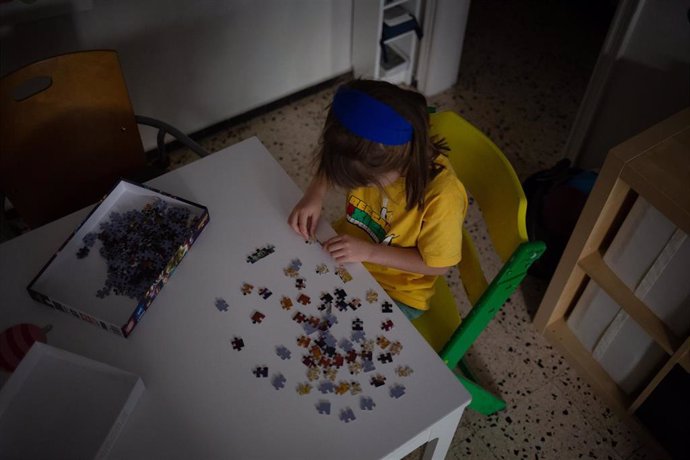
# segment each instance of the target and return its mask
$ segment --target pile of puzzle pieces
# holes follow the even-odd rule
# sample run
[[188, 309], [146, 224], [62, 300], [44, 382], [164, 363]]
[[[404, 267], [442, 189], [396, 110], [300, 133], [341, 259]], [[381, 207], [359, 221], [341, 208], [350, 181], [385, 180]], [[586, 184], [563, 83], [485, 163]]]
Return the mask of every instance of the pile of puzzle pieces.
[[[336, 338], [334, 326], [339, 322], [338, 315], [346, 312], [351, 315], [363, 306], [360, 298], [348, 294], [344, 287], [336, 287], [330, 292], [321, 292], [317, 299], [312, 299], [305, 291], [307, 278], [300, 273], [304, 264], [298, 259], [294, 259], [282, 270], [285, 276], [295, 279], [296, 297], [280, 295], [278, 311], [292, 312], [288, 316], [302, 331], [295, 339], [293, 351], [285, 344], [275, 345], [275, 353], [281, 361], [292, 360], [294, 353], [299, 350], [301, 364], [305, 370], [305, 380], [297, 383], [295, 389], [299, 395], [319, 394], [323, 397], [359, 396], [359, 410], [372, 411], [376, 406], [373, 398], [365, 394], [389, 383], [388, 396], [397, 400], [406, 393], [406, 387], [398, 382], [388, 382], [384, 370], [393, 365], [398, 378], [408, 377], [414, 371], [408, 366], [395, 364], [403, 349], [402, 343], [386, 336], [395, 328], [394, 322], [385, 316], [377, 329], [381, 332], [375, 337], [367, 337], [363, 320], [356, 316], [351, 319], [346, 327], [340, 326], [340, 338]], [[269, 366], [262, 364], [254, 367], [252, 372], [257, 379], [268, 379], [275, 390], [284, 390], [288, 379], [280, 372], [274, 372], [269, 380]], [[253, 264], [275, 252], [274, 245], [266, 245], [247, 257], [247, 262]], [[338, 416], [345, 424], [357, 419], [351, 407], [343, 407]], [[326, 415], [331, 414], [331, 401], [321, 398], [315, 406], [318, 413]], [[353, 279], [344, 267], [338, 266], [333, 271], [343, 284]], [[254, 310], [250, 317], [252, 324], [261, 324], [267, 313]], [[243, 296], [249, 296], [255, 292], [255, 286], [245, 281], [240, 287]], [[378, 292], [369, 289], [365, 294], [365, 300], [370, 304], [378, 303]], [[246, 344], [242, 338], [235, 336], [231, 342], [233, 350], [241, 351]], [[259, 287], [256, 293], [266, 301], [273, 293], [267, 287]], [[225, 312], [230, 308], [223, 298], [216, 298], [217, 311]], [[320, 276], [331, 272], [326, 264], [318, 264], [313, 271]], [[380, 304], [381, 314], [391, 313], [393, 306], [389, 301]], [[304, 311], [292, 311], [294, 307], [304, 308]]]

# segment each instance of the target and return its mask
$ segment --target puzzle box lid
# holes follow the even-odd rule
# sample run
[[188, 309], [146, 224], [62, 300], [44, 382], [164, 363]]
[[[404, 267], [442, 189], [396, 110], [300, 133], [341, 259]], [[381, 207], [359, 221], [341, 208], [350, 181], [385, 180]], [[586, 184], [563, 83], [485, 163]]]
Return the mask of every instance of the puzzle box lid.
[[[92, 232], [98, 233], [101, 223], [108, 221], [113, 212], [124, 213], [131, 210], [140, 210], [146, 205], [159, 199], [168, 205], [189, 210], [189, 219], [198, 218], [207, 213], [207, 209], [202, 206], [129, 181], [122, 180], [114, 188], [81, 224], [30, 284], [29, 289], [49, 298], [51, 302], [83, 312], [99, 320], [122, 326], [128, 321], [138, 303], [136, 298], [116, 294], [112, 291], [103, 297], [97, 296], [98, 291], [103, 288], [108, 277], [108, 262], [99, 252], [102, 245], [98, 239], [90, 249], [89, 255], [78, 259], [77, 254], [84, 245], [83, 237]], [[195, 229], [190, 225], [187, 236], [191, 236]], [[174, 251], [167, 258], [172, 258]]]

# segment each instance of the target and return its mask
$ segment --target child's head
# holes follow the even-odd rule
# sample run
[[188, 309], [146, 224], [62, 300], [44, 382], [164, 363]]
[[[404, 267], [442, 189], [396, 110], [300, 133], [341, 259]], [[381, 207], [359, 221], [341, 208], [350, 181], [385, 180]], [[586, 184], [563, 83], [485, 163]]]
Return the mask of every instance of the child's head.
[[381, 185], [381, 177], [392, 172], [401, 173], [405, 181], [408, 208], [422, 204], [425, 188], [437, 170], [433, 160], [441, 150], [429, 139], [427, 105], [424, 96], [414, 91], [406, 90], [387, 82], [367, 80], [355, 80], [339, 88], [330, 107], [322, 135], [318, 159], [318, 172], [324, 175], [332, 184], [347, 188], [374, 185]]

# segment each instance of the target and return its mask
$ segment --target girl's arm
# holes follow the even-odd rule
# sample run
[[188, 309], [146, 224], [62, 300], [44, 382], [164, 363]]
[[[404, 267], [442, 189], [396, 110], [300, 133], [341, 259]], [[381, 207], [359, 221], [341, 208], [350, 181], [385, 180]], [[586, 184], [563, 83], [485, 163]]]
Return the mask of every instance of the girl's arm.
[[431, 267], [427, 266], [416, 248], [404, 248], [375, 244], [347, 235], [339, 235], [325, 242], [324, 247], [338, 263], [353, 262], [368, 262], [398, 269], [426, 275], [444, 275], [450, 267]]
[[288, 219], [288, 223], [297, 233], [301, 235], [307, 240], [314, 238], [322, 208], [323, 201], [328, 189], [328, 182], [324, 176], [320, 175], [315, 175], [304, 194], [302, 198], [293, 209]]

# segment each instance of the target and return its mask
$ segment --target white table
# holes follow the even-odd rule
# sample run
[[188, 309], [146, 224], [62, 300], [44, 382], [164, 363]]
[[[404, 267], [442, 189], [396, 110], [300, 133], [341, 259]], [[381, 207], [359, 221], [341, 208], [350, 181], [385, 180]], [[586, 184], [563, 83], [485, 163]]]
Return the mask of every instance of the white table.
[[[110, 454], [112, 458], [258, 458], [313, 459], [400, 458], [430, 440], [425, 456], [444, 459], [461, 416], [471, 397], [396, 307], [391, 314], [382, 313], [380, 305], [388, 297], [359, 263], [346, 266], [354, 280], [344, 284], [334, 273], [334, 263], [318, 244], [307, 244], [286, 225], [287, 216], [302, 192], [255, 137], [151, 181], [150, 185], [209, 207], [210, 222], [130, 337], [126, 340], [33, 301], [24, 288], [86, 214], [86, 209], [0, 245], [0, 330], [20, 322], [54, 325], [47, 343], [140, 375], [147, 388]], [[306, 350], [297, 346], [296, 338], [305, 332], [292, 318], [295, 311], [318, 315], [316, 308], [321, 292], [331, 292], [338, 287], [363, 301], [361, 309], [343, 312], [332, 309], [339, 322], [330, 329], [336, 339], [350, 335], [352, 318], [362, 319], [368, 340], [383, 335], [404, 345], [392, 364], [378, 362], [379, 346], [373, 352], [376, 370], [352, 376], [345, 366], [340, 369], [335, 383], [359, 381], [363, 391], [358, 395], [321, 394], [315, 387], [308, 395], [299, 395], [295, 386], [308, 380], [302, 360]], [[302, 291], [312, 298], [312, 304], [305, 307], [294, 302], [300, 292], [282, 270], [299, 257], [307, 287]], [[246, 262], [246, 256], [265, 244], [275, 244], [276, 252], [252, 265]], [[360, 397], [369, 395], [377, 405], [370, 412], [359, 408]], [[272, 376], [279, 372], [287, 379], [284, 389], [275, 389], [271, 384]], [[290, 312], [280, 308], [280, 296], [288, 295], [296, 305]], [[269, 378], [257, 378], [251, 371], [261, 364], [269, 367]], [[293, 355], [284, 361], [274, 352], [277, 345], [285, 345]], [[315, 406], [324, 399], [331, 403], [331, 414], [319, 414]], [[386, 377], [386, 384], [377, 388], [370, 384], [370, 377], [377, 373]], [[404, 385], [406, 394], [396, 399], [389, 395], [394, 384]], [[267, 315], [262, 324], [252, 324], [250, 317], [255, 309]], [[398, 377], [394, 369], [407, 364], [414, 372], [408, 377]], [[221, 296], [231, 305], [228, 311], [219, 311], [213, 304]], [[350, 407], [357, 419], [345, 423], [338, 415]], [[373, 287], [379, 294], [379, 301], [370, 305], [364, 298]], [[237, 335], [246, 343], [241, 351], [234, 350], [229, 342]], [[245, 281], [255, 286], [254, 292], [244, 297], [240, 288]], [[258, 287], [268, 287], [274, 294], [266, 300], [257, 294]], [[380, 328], [382, 321], [389, 318], [395, 325], [388, 333]], [[322, 239], [333, 231], [324, 223], [318, 231]], [[324, 262], [330, 273], [318, 275], [314, 268]]]

